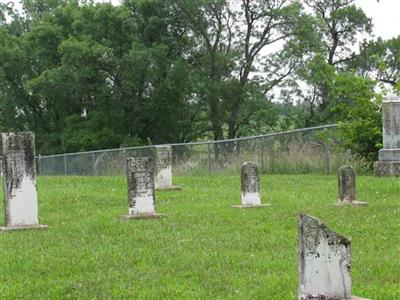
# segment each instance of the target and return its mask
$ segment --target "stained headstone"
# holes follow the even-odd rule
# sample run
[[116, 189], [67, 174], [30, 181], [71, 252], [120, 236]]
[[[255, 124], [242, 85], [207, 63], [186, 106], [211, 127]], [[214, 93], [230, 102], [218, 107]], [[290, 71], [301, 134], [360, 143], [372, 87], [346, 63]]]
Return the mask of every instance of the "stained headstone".
[[155, 153], [156, 161], [155, 166], [156, 170], [155, 181], [155, 186], [156, 190], [180, 190], [181, 188], [177, 186], [173, 186], [172, 181], [172, 147], [167, 145], [159, 145], [155, 147]]
[[3, 173], [5, 209], [5, 227], [0, 228], [3, 231], [7, 231], [25, 229], [36, 229], [47, 228], [47, 225], [39, 225], [38, 212], [38, 203], [36, 185], [35, 146], [34, 134], [30, 132], [21, 132], [17, 133], [2, 133], [3, 157], [3, 164], [2, 162]]
[[382, 113], [383, 135], [383, 149], [379, 150], [378, 157], [378, 161], [374, 163], [374, 176], [400, 176], [400, 97], [391, 93], [391, 95], [386, 96], [382, 104]]
[[155, 211], [155, 200], [154, 177], [154, 160], [150, 157], [127, 158], [127, 174], [128, 196], [129, 207], [128, 211], [128, 215], [122, 216], [125, 218], [131, 218], [135, 219], [146, 218], [152, 218], [164, 216], [163, 214], [157, 214]]
[[235, 205], [232, 207], [245, 208], [249, 208], [270, 206], [270, 204], [261, 204], [260, 193], [260, 183], [258, 171], [256, 164], [253, 162], [245, 162], [241, 168], [241, 199], [242, 205]]
[[339, 200], [338, 205], [367, 205], [367, 202], [357, 201], [356, 198], [356, 175], [354, 170], [350, 165], [346, 165], [338, 168], [338, 182]]
[[337, 234], [317, 219], [307, 214], [301, 214], [299, 222], [298, 251], [298, 281], [298, 300], [305, 300], [313, 299], [318, 300], [335, 300], [358, 299], [364, 299], [357, 297], [351, 296], [351, 254], [350, 239]]

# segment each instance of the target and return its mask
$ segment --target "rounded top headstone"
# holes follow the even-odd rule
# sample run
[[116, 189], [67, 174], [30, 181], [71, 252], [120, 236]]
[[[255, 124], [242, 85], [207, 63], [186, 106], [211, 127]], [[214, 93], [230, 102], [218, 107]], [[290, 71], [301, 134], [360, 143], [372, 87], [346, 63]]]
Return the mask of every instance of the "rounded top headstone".
[[344, 165], [339, 168], [339, 172], [351, 171], [354, 172], [354, 168], [350, 165]]
[[247, 161], [249, 162], [246, 162], [242, 164], [242, 168], [257, 168], [255, 163], [251, 161]]
[[258, 172], [256, 164], [253, 162], [249, 161], [244, 163], [243, 164], [241, 168], [241, 183], [242, 191], [245, 192], [258, 192], [259, 190], [259, 183]]

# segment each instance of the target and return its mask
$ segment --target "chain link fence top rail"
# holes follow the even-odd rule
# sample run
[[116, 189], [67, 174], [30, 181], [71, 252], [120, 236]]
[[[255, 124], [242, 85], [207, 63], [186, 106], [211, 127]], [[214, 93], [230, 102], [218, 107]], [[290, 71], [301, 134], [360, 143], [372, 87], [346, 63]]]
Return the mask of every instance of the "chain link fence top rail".
[[[178, 144], [170, 144], [172, 151], [173, 170], [175, 175], [200, 175], [213, 173], [236, 174], [243, 162], [248, 161], [253, 161], [257, 163], [261, 172], [271, 174], [328, 173], [335, 171], [341, 164], [352, 163], [357, 169], [358, 165], [347, 151], [339, 148], [340, 140], [337, 135], [337, 125], [327, 125], [283, 132], [227, 140], [203, 142], [197, 142]], [[133, 147], [45, 156], [37, 156], [37, 166], [39, 175], [54, 175], [101, 176], [124, 175], [126, 157], [155, 156], [154, 146]]]

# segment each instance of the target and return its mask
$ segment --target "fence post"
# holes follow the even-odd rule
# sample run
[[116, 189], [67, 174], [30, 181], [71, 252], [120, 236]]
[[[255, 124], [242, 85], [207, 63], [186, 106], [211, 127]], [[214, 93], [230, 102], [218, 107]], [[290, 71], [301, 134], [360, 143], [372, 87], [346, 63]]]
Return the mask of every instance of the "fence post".
[[127, 175], [127, 155], [125, 147], [123, 150], [123, 169], [124, 175]]
[[265, 164], [264, 161], [264, 154], [265, 156], [264, 149], [264, 142], [262, 139], [259, 143], [259, 159], [260, 167], [262, 174], [264, 171]]
[[41, 175], [41, 154], [39, 154], [38, 157], [38, 175]]
[[92, 157], [92, 168], [93, 176], [96, 176], [96, 171], [95, 160], [95, 156], [93, 151], [91, 155]]
[[63, 157], [64, 161], [64, 175], [67, 175], [67, 163], [66, 156], [64, 153]]
[[208, 171], [210, 174], [212, 170], [211, 169], [211, 145], [209, 142], [208, 147]]
[[330, 174], [331, 170], [330, 157], [330, 146], [328, 144], [324, 144], [324, 155], [325, 173], [326, 175]]

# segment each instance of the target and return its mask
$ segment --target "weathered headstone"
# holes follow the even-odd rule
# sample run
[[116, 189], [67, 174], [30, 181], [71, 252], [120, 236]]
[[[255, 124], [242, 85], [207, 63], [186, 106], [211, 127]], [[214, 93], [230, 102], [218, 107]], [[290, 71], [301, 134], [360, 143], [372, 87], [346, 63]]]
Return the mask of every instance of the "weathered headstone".
[[47, 228], [47, 225], [40, 225], [38, 218], [38, 205], [36, 185], [35, 147], [34, 134], [30, 132], [21, 132], [17, 133], [2, 133], [3, 157], [3, 164], [2, 162], [3, 173], [5, 213], [5, 226], [0, 229], [6, 231], [26, 229], [38, 229]]
[[383, 149], [379, 150], [378, 161], [374, 163], [374, 176], [400, 176], [400, 97], [396, 95], [392, 94], [385, 98], [382, 104], [383, 141]]
[[136, 158], [127, 158], [127, 174], [128, 196], [129, 207], [128, 214], [122, 217], [126, 218], [138, 219], [143, 218], [153, 218], [165, 216], [165, 215], [155, 213], [155, 200], [154, 177], [154, 160], [150, 157], [138, 157]]
[[167, 145], [159, 145], [155, 146], [154, 145], [156, 161], [155, 166], [156, 170], [155, 181], [155, 186], [156, 190], [180, 190], [181, 188], [177, 186], [173, 186], [172, 181], [172, 147]]
[[313, 299], [318, 300], [333, 300], [364, 299], [357, 297], [351, 296], [351, 253], [350, 240], [345, 237], [339, 235], [331, 230], [317, 219], [307, 214], [301, 214], [299, 222], [298, 251], [298, 300], [305, 300]]
[[260, 183], [258, 171], [256, 164], [252, 162], [245, 162], [241, 168], [241, 199], [242, 205], [235, 205], [231, 207], [244, 208], [250, 208], [270, 206], [270, 204], [261, 204], [260, 193]]
[[354, 170], [350, 165], [346, 165], [338, 168], [338, 184], [339, 198], [338, 205], [367, 205], [367, 202], [357, 201], [356, 198], [356, 175]]

